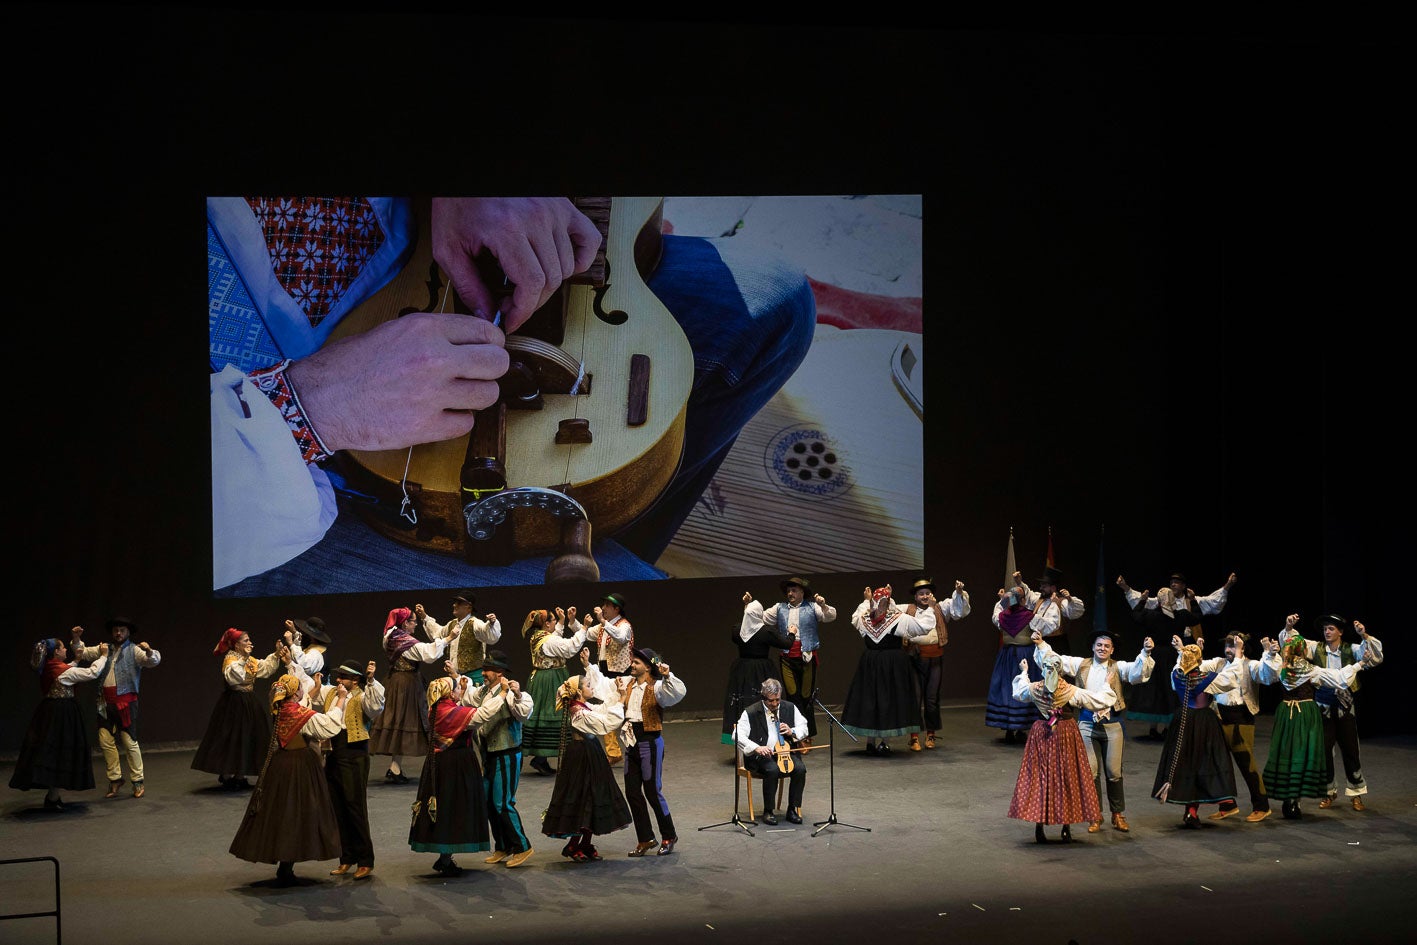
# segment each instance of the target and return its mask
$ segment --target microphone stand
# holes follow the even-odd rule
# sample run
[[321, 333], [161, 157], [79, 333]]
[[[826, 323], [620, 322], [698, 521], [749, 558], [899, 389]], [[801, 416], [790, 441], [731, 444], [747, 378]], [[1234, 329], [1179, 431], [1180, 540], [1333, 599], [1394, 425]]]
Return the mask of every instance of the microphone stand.
[[[815, 837], [829, 826], [837, 825], [870, 832], [871, 828], [845, 823], [839, 820], [835, 811], [834, 790], [834, 729], [829, 724], [829, 796], [830, 810], [828, 819], [812, 824], [816, 828], [810, 836]], [[846, 729], [842, 724], [817, 698], [817, 690], [814, 690], [809, 700], [826, 715], [830, 722], [841, 729], [854, 741], [860, 741]]]
[[[733, 749], [734, 749], [733, 762], [731, 769], [734, 783], [734, 812], [730, 820], [703, 826], [696, 828], [700, 831], [723, 826], [732, 825], [751, 836], [756, 836], [747, 824], [751, 823], [742, 819], [739, 812], [740, 802], [741, 779], [738, 774], [737, 755], [738, 749], [735, 730]], [[742, 693], [735, 693], [731, 695], [730, 714], [734, 717], [736, 730], [736, 718], [740, 713], [736, 710], [743, 699]]]

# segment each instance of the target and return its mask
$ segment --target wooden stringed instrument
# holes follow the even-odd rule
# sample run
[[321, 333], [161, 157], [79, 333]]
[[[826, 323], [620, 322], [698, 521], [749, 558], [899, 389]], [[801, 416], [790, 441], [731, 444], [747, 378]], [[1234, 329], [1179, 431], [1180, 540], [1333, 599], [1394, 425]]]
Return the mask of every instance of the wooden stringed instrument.
[[[597, 579], [598, 571], [589, 555], [589, 530], [611, 536], [651, 505], [674, 477], [681, 455], [687, 401], [693, 377], [693, 355], [682, 329], [644, 281], [659, 261], [663, 198], [576, 198], [576, 205], [602, 230], [602, 252], [588, 272], [567, 282], [506, 342], [513, 365], [500, 381], [502, 397], [494, 407], [479, 412], [471, 435], [392, 451], [341, 451], [335, 465], [362, 516], [381, 534], [416, 548], [462, 556], [474, 564], [500, 564], [576, 545], [590, 565], [558, 576], [548, 567], [547, 579]], [[360, 333], [406, 313], [430, 311], [468, 312], [431, 256], [430, 199], [418, 201], [419, 237], [413, 256], [393, 281], [340, 321], [329, 342]]]

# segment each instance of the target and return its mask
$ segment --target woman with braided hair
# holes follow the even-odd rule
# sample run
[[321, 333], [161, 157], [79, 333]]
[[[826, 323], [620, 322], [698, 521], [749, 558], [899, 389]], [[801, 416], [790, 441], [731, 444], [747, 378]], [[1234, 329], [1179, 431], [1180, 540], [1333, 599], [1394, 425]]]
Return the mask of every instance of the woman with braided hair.
[[523, 725], [522, 744], [524, 753], [530, 757], [531, 767], [541, 775], [555, 775], [548, 759], [559, 756], [562, 714], [555, 708], [557, 690], [570, 676], [566, 661], [577, 656], [585, 646], [586, 629], [578, 622], [574, 605], [567, 610], [556, 607], [553, 620], [550, 610], [532, 610], [522, 624], [522, 637], [528, 640], [532, 670], [527, 689], [533, 700], [532, 714]]
[[1152, 796], [1164, 803], [1185, 805], [1182, 827], [1192, 829], [1199, 827], [1198, 808], [1203, 802], [1234, 806], [1236, 790], [1230, 757], [1219, 715], [1210, 708], [1211, 697], [1235, 689], [1240, 684], [1232, 672], [1221, 670], [1202, 671], [1202, 647], [1197, 643], [1183, 644], [1180, 635], [1172, 635], [1172, 645], [1178, 656], [1169, 681], [1179, 701], [1165, 732], [1165, 742], [1158, 763]]
[[99, 644], [99, 657], [87, 668], [68, 664], [68, 649], [58, 638], [46, 638], [33, 645], [30, 663], [37, 673], [42, 698], [31, 718], [9, 785], [18, 791], [45, 787], [44, 809], [54, 811], [64, 811], [60, 790], [92, 790], [95, 785], [92, 768], [91, 746], [80, 710], [74, 698], [73, 687], [76, 683], [99, 678], [107, 663], [108, 644]]
[[460, 704], [471, 677], [459, 675], [451, 664], [444, 664], [450, 675], [435, 679], [427, 687], [428, 736], [426, 757], [420, 776], [409, 833], [409, 845], [414, 851], [439, 853], [432, 869], [445, 875], [459, 875], [463, 871], [452, 858], [453, 853], [490, 851], [491, 847], [488, 811], [482, 764], [472, 734], [493, 713]]
[[328, 713], [317, 712], [306, 705], [299, 678], [289, 673], [280, 676], [270, 689], [270, 711], [273, 721], [267, 754], [241, 824], [228, 850], [231, 854], [249, 862], [277, 864], [276, 884], [289, 886], [295, 882], [294, 862], [337, 859], [341, 852], [340, 836], [320, 758], [310, 747], [338, 734], [343, 726], [343, 710], [348, 694], [342, 689]]
[[255, 680], [278, 675], [289, 654], [282, 641], [277, 641], [276, 650], [263, 659], [253, 657], [254, 645], [250, 635], [236, 628], [227, 628], [212, 653], [222, 658], [221, 670], [224, 687], [212, 711], [207, 728], [191, 763], [191, 769], [218, 774], [221, 787], [238, 790], [251, 787], [246, 776], [259, 774], [271, 734], [270, 714], [254, 691]]
[[[634, 819], [605, 752], [603, 737], [614, 734], [624, 723], [624, 704], [607, 685], [603, 691], [607, 697], [604, 701], [588, 687], [585, 675], [569, 677], [557, 690], [556, 706], [562, 717], [560, 763], [549, 804], [543, 815], [541, 831], [545, 836], [568, 839], [560, 854], [579, 863], [602, 859], [591, 838], [627, 828]], [[588, 653], [582, 652], [581, 661], [589, 669]]]

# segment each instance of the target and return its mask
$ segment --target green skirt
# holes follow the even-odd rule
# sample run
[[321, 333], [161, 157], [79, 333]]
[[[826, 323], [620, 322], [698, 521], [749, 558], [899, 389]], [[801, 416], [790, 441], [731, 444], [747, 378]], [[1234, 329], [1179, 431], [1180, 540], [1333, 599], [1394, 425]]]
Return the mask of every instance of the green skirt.
[[1328, 774], [1325, 760], [1323, 726], [1320, 709], [1314, 701], [1283, 701], [1277, 706], [1268, 759], [1262, 776], [1270, 799], [1293, 800], [1307, 797], [1322, 798], [1327, 795]]

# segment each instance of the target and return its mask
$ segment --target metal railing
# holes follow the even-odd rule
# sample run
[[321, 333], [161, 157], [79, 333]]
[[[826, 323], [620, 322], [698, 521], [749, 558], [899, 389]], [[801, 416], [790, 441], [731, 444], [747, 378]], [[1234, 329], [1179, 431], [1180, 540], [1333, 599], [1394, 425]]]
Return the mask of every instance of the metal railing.
[[11, 859], [0, 859], [0, 867], [5, 865], [47, 861], [52, 863], [54, 868], [54, 909], [50, 911], [4, 914], [0, 914], [0, 920], [4, 920], [53, 916], [56, 923], [56, 945], [62, 945], [62, 934], [60, 910], [60, 888], [59, 861], [53, 856], [40, 856]]

